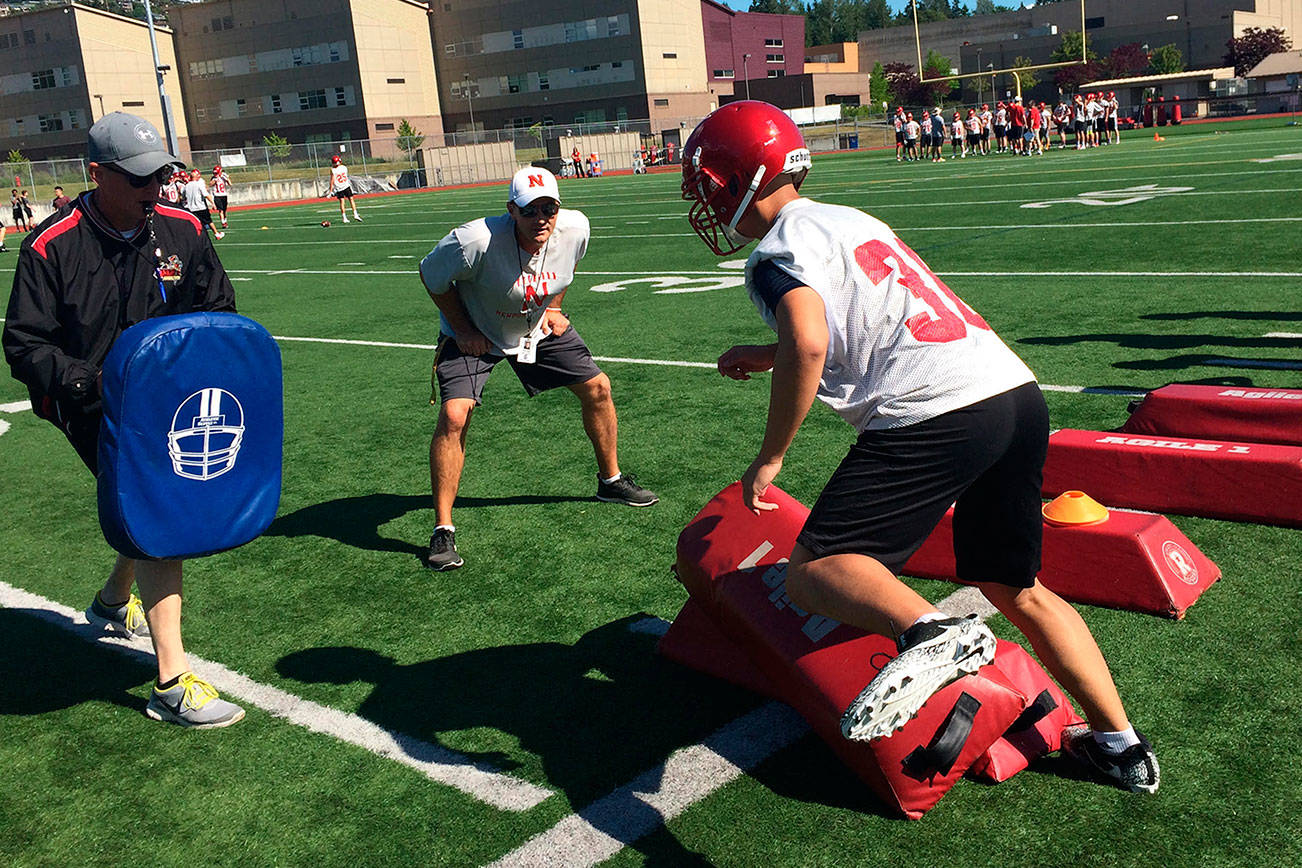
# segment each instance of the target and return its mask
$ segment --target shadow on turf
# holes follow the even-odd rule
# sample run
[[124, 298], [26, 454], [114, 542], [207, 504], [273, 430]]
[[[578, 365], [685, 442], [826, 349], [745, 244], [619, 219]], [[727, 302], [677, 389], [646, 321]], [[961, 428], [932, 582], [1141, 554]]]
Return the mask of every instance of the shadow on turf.
[[154, 675], [152, 667], [113, 650], [97, 646], [65, 628], [49, 622], [45, 611], [0, 608], [0, 635], [5, 635], [6, 651], [0, 658], [0, 715], [35, 715], [65, 709], [87, 702], [103, 702], [142, 713], [147, 701], [132, 695], [130, 691], [149, 681]]
[[1275, 320], [1286, 321], [1302, 320], [1302, 311], [1250, 311], [1232, 310], [1230, 311], [1204, 311], [1174, 312], [1143, 314], [1139, 318], [1145, 320], [1178, 321], [1208, 318], [1215, 318], [1233, 320], [1260, 321], [1271, 321]]
[[1146, 333], [1088, 333], [1085, 334], [1020, 338], [1017, 343], [1032, 345], [1061, 346], [1082, 343], [1115, 343], [1118, 347], [1130, 349], [1154, 349], [1161, 350], [1188, 349], [1202, 347], [1226, 347], [1240, 349], [1291, 349], [1299, 347], [1299, 338], [1238, 337], [1222, 335], [1198, 334], [1158, 335]]
[[[542, 642], [485, 648], [405, 665], [377, 651], [356, 647], [318, 647], [287, 654], [276, 663], [278, 674], [293, 681], [339, 684], [362, 682], [375, 685], [355, 713], [379, 725], [460, 752], [470, 760], [508, 771], [522, 763], [496, 749], [467, 750], [466, 739], [479, 738], [478, 731], [499, 731], [508, 737], [499, 740], [536, 757], [547, 785], [561, 790], [578, 811], [664, 762], [674, 750], [697, 743], [766, 700], [655, 655], [656, 636], [629, 629], [646, 615], [635, 615], [592, 629], [573, 644]], [[797, 799], [883, 816], [892, 816], [818, 739], [805, 738], [766, 761], [751, 775], [775, 792]], [[666, 831], [624, 842], [663, 865], [700, 864]], [[607, 833], [621, 839], [621, 817], [609, 817]]]
[[[380, 527], [411, 512], [423, 510], [431, 510], [430, 530], [434, 527], [430, 494], [408, 495], [377, 493], [368, 495], [340, 498], [311, 505], [276, 518], [264, 535], [284, 537], [314, 536], [336, 540], [346, 545], [365, 550], [410, 554], [423, 558], [427, 551], [425, 544], [381, 536]], [[548, 504], [592, 500], [588, 497], [547, 495], [516, 495], [492, 498], [458, 497], [455, 502], [456, 508], [466, 508]]]

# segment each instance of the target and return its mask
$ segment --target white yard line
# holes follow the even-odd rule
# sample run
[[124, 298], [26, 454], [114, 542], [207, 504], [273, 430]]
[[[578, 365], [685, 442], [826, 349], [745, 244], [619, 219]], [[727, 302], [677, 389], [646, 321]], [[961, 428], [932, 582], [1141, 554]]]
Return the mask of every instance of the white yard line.
[[1288, 339], [1302, 339], [1302, 333], [1282, 332], [1269, 332], [1263, 336], [1267, 338]]
[[14, 413], [27, 411], [31, 409], [31, 405], [30, 401], [20, 401], [10, 403], [0, 404], [0, 413]]
[[[504, 810], [520, 812], [531, 809], [552, 795], [552, 791], [498, 772], [453, 751], [379, 726], [369, 720], [292, 695], [271, 685], [262, 684], [220, 664], [188, 654], [193, 672], [226, 693], [252, 704], [277, 717], [319, 733], [326, 734], [413, 769], [439, 783], [448, 785], [478, 800]], [[103, 635], [89, 626], [81, 612], [0, 581], [0, 607], [28, 610], [37, 617], [89, 641], [108, 646], [153, 665], [154, 657], [149, 639]]]

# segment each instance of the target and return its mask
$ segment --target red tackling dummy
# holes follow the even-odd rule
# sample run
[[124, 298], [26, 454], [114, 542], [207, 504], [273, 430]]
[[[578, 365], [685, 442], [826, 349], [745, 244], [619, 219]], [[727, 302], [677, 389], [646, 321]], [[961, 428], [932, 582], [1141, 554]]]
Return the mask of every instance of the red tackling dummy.
[[[919, 818], [1030, 708], [1040, 689], [1027, 696], [994, 664], [938, 690], [912, 721], [894, 735], [869, 742], [850, 742], [840, 734], [841, 713], [896, 651], [894, 642], [797, 609], [784, 591], [785, 562], [809, 510], [772, 485], [765, 494], [780, 509], [757, 516], [742, 505], [740, 484], [734, 484], [712, 499], [683, 531], [678, 540], [677, 573], [696, 604], [728, 645], [736, 644], [757, 674], [730, 678], [740, 684], [772, 684], [768, 693], [788, 702], [886, 804], [908, 818]], [[732, 652], [715, 653], [696, 636], [683, 643], [690, 666], [704, 659], [710, 672]], [[661, 645], [670, 656], [683, 631], [675, 626]], [[696, 614], [689, 614], [687, 623], [700, 621]]]
[[[1180, 619], [1204, 591], [1220, 578], [1222, 571], [1164, 516], [1143, 512], [1108, 510], [1106, 522], [1081, 526], [1044, 526], [1040, 583], [1069, 601]], [[923, 578], [956, 581], [951, 508], [923, 545], [905, 565], [904, 573]]]
[[1121, 430], [1132, 434], [1155, 435], [1302, 446], [1302, 389], [1265, 389], [1173, 384], [1149, 392], [1132, 414]]
[[1041, 492], [1053, 498], [1067, 489], [1082, 489], [1107, 505], [1302, 528], [1302, 447], [1163, 436], [1138, 436], [1133, 434], [1065, 429], [1051, 433]]

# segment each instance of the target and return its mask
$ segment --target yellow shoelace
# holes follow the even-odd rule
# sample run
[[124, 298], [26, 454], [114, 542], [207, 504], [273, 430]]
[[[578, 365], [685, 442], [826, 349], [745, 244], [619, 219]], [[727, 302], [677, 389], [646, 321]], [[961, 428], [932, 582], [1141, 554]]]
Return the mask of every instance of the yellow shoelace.
[[124, 624], [127, 630], [133, 634], [146, 624], [146, 620], [142, 602], [136, 595], [131, 594], [126, 604], [126, 610], [124, 618]]
[[181, 705], [183, 707], [187, 705], [194, 710], [200, 709], [212, 700], [218, 698], [219, 694], [211, 684], [198, 678], [191, 671], [180, 675], [179, 684], [185, 688]]

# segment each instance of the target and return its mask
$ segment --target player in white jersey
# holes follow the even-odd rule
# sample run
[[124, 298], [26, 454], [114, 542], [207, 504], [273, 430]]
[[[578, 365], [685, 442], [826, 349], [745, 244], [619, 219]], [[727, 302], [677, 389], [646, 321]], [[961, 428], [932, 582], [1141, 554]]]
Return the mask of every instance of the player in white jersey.
[[223, 231], [228, 226], [227, 219], [228, 197], [231, 185], [230, 179], [224, 172], [223, 168], [220, 164], [214, 167], [210, 183], [215, 209], [218, 213]]
[[331, 177], [326, 196], [334, 196], [338, 200], [342, 222], [346, 224], [350, 221], [347, 215], [345, 202], [351, 206], [353, 218], [359, 222], [363, 222], [357, 210], [352, 189], [347, 167], [341, 162], [341, 158], [337, 154], [331, 156]]
[[189, 179], [183, 188], [182, 195], [184, 207], [196, 217], [205, 229], [213, 229], [215, 239], [224, 239], [224, 231], [213, 226], [209, 208], [213, 206], [212, 197], [202, 177], [199, 169], [195, 168], [191, 170]]
[[[598, 368], [589, 350], [560, 307], [589, 241], [589, 220], [579, 211], [561, 208], [556, 178], [546, 169], [530, 167], [518, 171], [511, 182], [507, 214], [472, 221], [453, 230], [420, 262], [421, 279], [442, 314], [434, 368], [439, 416], [430, 447], [430, 473], [437, 522], [425, 563], [435, 570], [455, 569], [464, 563], [455, 545], [452, 511], [464, 462], [467, 426], [493, 367], [505, 358], [530, 396], [558, 387], [568, 387], [580, 400], [584, 429], [593, 445], [598, 467], [597, 499], [639, 507], [652, 506], [659, 498], [621, 472], [617, 455], [617, 417], [609, 378]], [[524, 466], [537, 469], [540, 455], [532, 454]]]
[[992, 133], [993, 119], [993, 115], [989, 108], [988, 104], [983, 104], [981, 110], [978, 114], [981, 125], [980, 151], [982, 155], [989, 155], [989, 141]]
[[902, 107], [897, 107], [892, 123], [895, 131], [896, 151], [897, 162], [902, 162], [904, 159], [905, 143], [905, 134], [904, 129], [906, 121], [904, 111]]
[[746, 287], [761, 316], [778, 334], [775, 344], [733, 346], [717, 361], [721, 374], [738, 380], [772, 369], [767, 425], [758, 455], [741, 477], [744, 503], [758, 515], [778, 507], [762, 499], [816, 396], [858, 429], [859, 438], [813, 506], [788, 563], [786, 589], [796, 606], [896, 639], [901, 652], [881, 669], [842, 717], [842, 732], [851, 739], [882, 738], [905, 724], [937, 689], [993, 660], [995, 639], [977, 618], [947, 618], [895, 576], [955, 501], [954, 543], [959, 579], [973, 584], [1030, 639], [1040, 660], [1081, 704], [1093, 727], [1073, 734], [1069, 749], [1125, 789], [1156, 791], [1159, 773], [1151, 748], [1131, 727], [1099, 648], [1076, 610], [1039, 583], [1042, 467], [1047, 448], [1048, 412], [1031, 370], [885, 224], [859, 210], [802, 199], [797, 191], [812, 163], [799, 129], [780, 109], [758, 101], [738, 101], [719, 108], [697, 126], [684, 147], [682, 193], [691, 204], [688, 221], [714, 253], [725, 256], [760, 238], [746, 265]]

